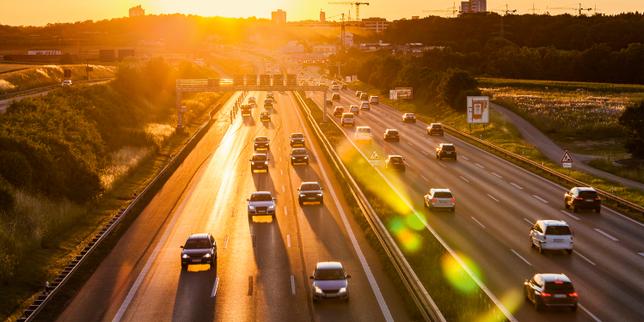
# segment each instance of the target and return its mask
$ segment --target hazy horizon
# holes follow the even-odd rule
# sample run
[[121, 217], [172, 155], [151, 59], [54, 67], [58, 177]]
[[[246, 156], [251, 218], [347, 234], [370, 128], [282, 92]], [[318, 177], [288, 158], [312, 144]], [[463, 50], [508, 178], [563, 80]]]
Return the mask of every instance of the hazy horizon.
[[[71, 23], [79, 21], [110, 19], [128, 16], [128, 8], [141, 4], [147, 14], [171, 14], [175, 13], [238, 18], [256, 17], [270, 19], [271, 10], [282, 9], [287, 12], [287, 21], [318, 20], [320, 10], [324, 10], [328, 20], [335, 20], [342, 13], [354, 15], [354, 8], [347, 5], [330, 5], [327, 0], [298, 1], [294, 0], [279, 0], [268, 3], [260, 0], [238, 0], [233, 3], [220, 4], [214, 1], [208, 2], [201, 0], [185, 0], [180, 3], [170, 0], [120, 0], [112, 1], [90, 0], [81, 1], [75, 0], [3, 0], [4, 4], [0, 13], [0, 24], [13, 26], [22, 25], [41, 26], [51, 23]], [[413, 16], [426, 16], [431, 15], [450, 16], [453, 5], [458, 9], [459, 1], [439, 0], [429, 4], [421, 0], [406, 0], [403, 5], [397, 1], [372, 0], [369, 6], [360, 7], [361, 18], [372, 17], [383, 17], [389, 20], [409, 19]], [[575, 14], [578, 1], [548, 1], [516, 0], [507, 9], [517, 10], [516, 14], [529, 14], [533, 12], [539, 14], [548, 11], [553, 15], [566, 13]], [[587, 14], [594, 14], [595, 8], [599, 14], [618, 14], [624, 12], [644, 12], [644, 2], [640, 0], [598, 0], [581, 4], [586, 8], [594, 8]], [[496, 0], [487, 0], [488, 11], [501, 12], [505, 10], [506, 1]], [[47, 5], [51, 6], [43, 11]]]

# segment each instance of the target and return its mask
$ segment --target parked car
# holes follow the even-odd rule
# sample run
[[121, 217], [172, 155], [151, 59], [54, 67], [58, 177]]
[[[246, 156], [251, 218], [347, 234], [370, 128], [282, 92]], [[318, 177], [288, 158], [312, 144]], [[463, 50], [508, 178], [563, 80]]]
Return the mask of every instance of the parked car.
[[358, 141], [369, 141], [372, 139], [372, 135], [371, 128], [367, 126], [357, 126], [354, 135], [355, 140]]
[[374, 105], [378, 105], [379, 103], [379, 97], [375, 95], [373, 95], [369, 97], [369, 103]]
[[566, 209], [572, 209], [573, 213], [583, 209], [591, 209], [598, 213], [602, 212], [601, 211], [601, 199], [594, 188], [590, 187], [574, 187], [565, 193], [564, 198], [564, 205]]
[[333, 116], [337, 117], [341, 117], [342, 116], [344, 112], [344, 108], [341, 106], [335, 106], [334, 110], [333, 111]]
[[524, 282], [524, 294], [526, 299], [534, 304], [536, 310], [541, 310], [548, 307], [568, 307], [574, 311], [578, 308], [578, 295], [570, 279], [565, 274], [539, 273]]
[[251, 217], [255, 215], [268, 215], [275, 216], [275, 199], [270, 191], [258, 191], [251, 194], [251, 196], [247, 199], [248, 203], [248, 216]]
[[181, 264], [182, 270], [186, 270], [189, 264], [209, 264], [212, 271], [217, 261], [217, 246], [214, 237], [209, 233], [197, 233], [189, 236], [184, 245], [179, 247], [182, 249], [181, 254]]
[[537, 248], [541, 254], [546, 250], [565, 250], [568, 254], [572, 254], [573, 250], [573, 235], [571, 229], [565, 221], [561, 220], [537, 220], [531, 228], [529, 232], [529, 236], [532, 248]]
[[365, 110], [369, 111], [371, 109], [370, 105], [368, 101], [361, 101], [360, 108], [361, 110]]
[[309, 163], [309, 158], [308, 151], [304, 148], [292, 148], [290, 155], [291, 164], [294, 165], [308, 165]]
[[399, 131], [396, 129], [386, 129], [384, 133], [384, 140], [387, 141], [399, 142], [400, 140]]
[[256, 151], [265, 150], [269, 150], [270, 148], [270, 143], [268, 137], [264, 136], [258, 136], [254, 138], [254, 150]]
[[428, 193], [424, 197], [424, 205], [431, 210], [438, 209], [446, 209], [452, 212], [456, 211], [455, 210], [455, 199], [449, 189], [445, 189], [431, 188]]
[[402, 122], [407, 123], [416, 123], [416, 117], [414, 113], [404, 113], [402, 116]]
[[344, 272], [345, 270], [340, 262], [318, 262], [312, 276], [310, 276], [312, 283], [311, 288], [313, 301], [316, 302], [322, 299], [341, 299], [347, 301], [349, 300], [349, 288], [348, 279], [352, 277]]
[[349, 112], [353, 113], [355, 115], [359, 115], [360, 111], [359, 107], [356, 105], [350, 105], [349, 110]]
[[300, 133], [292, 133], [289, 138], [291, 147], [304, 147], [305, 145], [305, 141], [304, 134]]
[[323, 204], [323, 189], [319, 182], [310, 181], [308, 182], [302, 182], [298, 190], [298, 201], [301, 206], [307, 203], [316, 203]]
[[390, 169], [403, 172], [406, 170], [406, 166], [404, 160], [404, 158], [400, 155], [388, 155], [386, 159], [385, 160], [385, 169]]
[[355, 121], [354, 114], [352, 113], [343, 113], [340, 120], [341, 126], [346, 126], [344, 125], [351, 126], [351, 127], [355, 125]]
[[251, 171], [252, 173], [257, 172], [268, 172], [268, 163], [269, 159], [267, 154], [265, 153], [254, 153], [250, 160], [251, 164]]
[[454, 145], [450, 143], [441, 143], [436, 147], [435, 151], [436, 159], [442, 160], [446, 158], [450, 159], [457, 160], [457, 155], [456, 150]]
[[333, 102], [334, 101], [340, 101], [341, 99], [341, 98], [339, 93], [333, 93], [331, 98]]
[[431, 136], [435, 135], [438, 136], [444, 136], [444, 131], [441, 123], [432, 123], [428, 126], [427, 127], [427, 134]]

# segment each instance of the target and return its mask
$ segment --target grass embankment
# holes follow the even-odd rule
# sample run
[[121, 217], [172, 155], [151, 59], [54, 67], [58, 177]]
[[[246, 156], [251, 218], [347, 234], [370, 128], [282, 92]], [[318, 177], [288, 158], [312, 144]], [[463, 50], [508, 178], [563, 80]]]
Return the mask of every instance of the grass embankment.
[[[311, 99], [305, 100], [321, 129], [334, 147], [351, 174], [356, 180], [372, 206], [395, 240], [419, 278], [448, 321], [503, 321], [503, 315], [475, 283], [424, 226], [424, 220], [419, 219], [405, 204], [353, 146], [347, 143], [345, 137], [339, 129], [331, 123], [322, 123], [322, 114]], [[380, 249], [379, 245], [357, 205], [353, 204], [353, 214], [363, 228], [375, 249]], [[391, 265], [387, 266], [392, 277], [398, 278]], [[347, 187], [342, 187], [344, 195], [351, 195]], [[386, 256], [381, 250], [381, 256]]]
[[[486, 126], [472, 126], [471, 131], [464, 114], [456, 111], [439, 102], [423, 103], [415, 101], [393, 101], [381, 95], [380, 100], [385, 104], [393, 107], [403, 112], [415, 112], [419, 119], [425, 122], [441, 122], [449, 125], [461, 131], [485, 140], [495, 145], [539, 163], [553, 170], [589, 184], [595, 187], [612, 193], [637, 204], [644, 205], [644, 192], [634, 189], [627, 188], [621, 185], [575, 170], [563, 169], [560, 164], [551, 161], [532, 145], [523, 140], [517, 128], [500, 114], [492, 110], [490, 114], [490, 123]], [[352, 88], [373, 93], [378, 93], [374, 88], [361, 82], [351, 83]]]
[[89, 66], [94, 70], [89, 73], [91, 79], [97, 79], [114, 77], [116, 68], [113, 66], [76, 64], [77, 65], [50, 65], [32, 66], [19, 70], [6, 72], [0, 74], [0, 96], [14, 92], [40, 87], [59, 84], [64, 78], [64, 69], [69, 69], [73, 72], [71, 79], [74, 81], [87, 79], [86, 67]]

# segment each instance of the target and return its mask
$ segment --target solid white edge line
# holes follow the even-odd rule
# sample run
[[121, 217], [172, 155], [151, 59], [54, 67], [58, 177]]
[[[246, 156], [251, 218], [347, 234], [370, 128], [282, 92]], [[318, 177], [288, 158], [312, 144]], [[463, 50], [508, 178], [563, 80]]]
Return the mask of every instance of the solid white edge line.
[[461, 175], [460, 178], [462, 180], [466, 182], [466, 183], [470, 183], [470, 181], [465, 177]]
[[290, 234], [287, 234], [287, 247], [290, 248], [291, 246], [291, 241]]
[[490, 194], [487, 194], [487, 196], [493, 200], [498, 203], [499, 201], [500, 200], [496, 198]]
[[598, 228], [594, 228], [594, 230], [607, 238], [615, 242], [617, 242], [620, 240], [615, 237], [609, 234]]
[[475, 163], [476, 166], [482, 169], [486, 168], [482, 165], [478, 163]]
[[524, 190], [522, 189], [524, 188], [519, 185], [513, 182], [510, 182], [510, 186], [511, 185], [520, 190]]
[[513, 249], [510, 249], [512, 253], [513, 253], [529, 266], [532, 266], [532, 264], [526, 259]]
[[[423, 223], [425, 227], [441, 244], [459, 264], [461, 267], [468, 275], [493, 302], [505, 316], [509, 321], [514, 322], [518, 321], [514, 316], [492, 292], [473, 272], [460, 257], [425, 220], [413, 206], [404, 196], [378, 168], [374, 167], [374, 169], [406, 205], [412, 210], [414, 215]], [[348, 142], [352, 144], [357, 151], [362, 155], [364, 159], [369, 159], [348, 136], [346, 132], [342, 131]], [[338, 125], [335, 120], [331, 119], [331, 121]], [[468, 160], [465, 156], [461, 158]]]
[[533, 222], [527, 218], [523, 218], [528, 224], [533, 225]]
[[587, 314], [595, 321], [597, 322], [601, 322], [601, 320], [581, 304], [578, 304], [579, 309], [580, 308]]
[[596, 263], [595, 263], [585, 256], [581, 254], [581, 253], [576, 250], [574, 250], [574, 253], [589, 263], [593, 266], [596, 266]]
[[446, 168], [448, 167], [444, 164], [445, 163], [440, 162], [438, 163], [441, 167]]
[[420, 176], [421, 176], [424, 181], [429, 181], [428, 178], [421, 174]]
[[480, 222], [480, 221], [475, 218], [476, 217], [471, 216], [472, 219], [479, 225], [484, 229], [486, 229], [486, 226]]
[[501, 175], [495, 172], [491, 172], [491, 174], [501, 179], [503, 178]]
[[461, 158], [465, 160], [471, 160], [466, 156], [461, 155]]
[[226, 249], [228, 245], [229, 237], [227, 234], [225, 237], [224, 244], [223, 248]]
[[291, 274], [290, 277], [291, 289], [292, 295], [295, 295], [296, 294], [296, 290], [295, 283], [294, 275]]
[[216, 296], [217, 292], [219, 283], [219, 277], [217, 276], [214, 282], [213, 288], [211, 292], [211, 298], [217, 297]]
[[560, 210], [561, 212], [562, 213], [574, 219], [579, 221], [580, 219], [580, 218], [570, 213], [565, 210]]
[[288, 210], [287, 206], [284, 206], [283, 209], [284, 215], [287, 216], [288, 214]]
[[[374, 294], [384, 318], [387, 322], [393, 322], [394, 320], [384, 298], [376, 280], [364, 255], [355, 236], [342, 206], [340, 203], [333, 186], [329, 184], [329, 191], [340, 216], [342, 222], [348, 235], [352, 245]], [[312, 137], [307, 126], [304, 123], [300, 114], [301, 113], [298, 108], [296, 114], [304, 131], [308, 137]], [[329, 178], [323, 165], [320, 165], [320, 169], [325, 182], [330, 183], [331, 181]], [[322, 160], [315, 149], [311, 149], [314, 155], [317, 160]]]
[[548, 201], [541, 197], [537, 195], [533, 194], [532, 197], [542, 202], [547, 204], [548, 202]]

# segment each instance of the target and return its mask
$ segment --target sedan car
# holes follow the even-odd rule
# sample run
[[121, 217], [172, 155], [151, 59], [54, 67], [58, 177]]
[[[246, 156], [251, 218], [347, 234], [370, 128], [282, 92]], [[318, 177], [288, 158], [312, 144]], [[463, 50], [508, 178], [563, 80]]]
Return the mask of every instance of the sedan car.
[[71, 87], [72, 85], [72, 80], [70, 79], [66, 79], [62, 81], [61, 84], [62, 87]]
[[591, 209], [600, 214], [601, 208], [601, 199], [594, 188], [590, 187], [574, 187], [565, 193], [564, 198], [564, 205], [566, 209], [572, 209], [573, 212], [577, 212], [582, 209]]
[[447, 158], [448, 159], [452, 159], [456, 161], [457, 159], [457, 155], [456, 150], [454, 145], [450, 143], [441, 143], [436, 147], [435, 151], [436, 159], [442, 160]]
[[416, 117], [414, 113], [404, 113], [402, 116], [402, 121], [406, 123], [416, 123]]
[[182, 249], [181, 254], [181, 266], [183, 270], [187, 269], [188, 265], [193, 264], [210, 264], [210, 269], [213, 270], [217, 259], [217, 249], [214, 237], [208, 233], [198, 233], [190, 235], [184, 245], [179, 247]]
[[302, 182], [298, 190], [299, 194], [298, 197], [298, 201], [301, 206], [307, 203], [316, 203], [323, 204], [323, 189], [319, 183], [320, 182]]
[[400, 138], [399, 133], [397, 129], [386, 129], [384, 133], [384, 140], [387, 141], [399, 142], [400, 140]]
[[360, 111], [359, 107], [356, 105], [350, 105], [349, 110], [349, 112], [354, 114], [355, 115], [359, 115]]
[[344, 272], [345, 270], [340, 262], [318, 262], [312, 276], [309, 277], [312, 281], [312, 288], [311, 286], [313, 302], [316, 302], [322, 299], [341, 299], [345, 301], [349, 301], [349, 288], [348, 279], [352, 277]]
[[308, 151], [304, 148], [292, 148], [290, 155], [291, 164], [294, 165], [308, 165], [309, 163], [309, 158]]
[[333, 111], [333, 116], [337, 117], [341, 117], [344, 112], [344, 107], [340, 106], [335, 106], [334, 110]]
[[258, 191], [251, 194], [250, 198], [247, 199], [248, 203], [248, 216], [250, 217], [254, 215], [266, 215], [275, 216], [275, 199], [270, 191]]
[[361, 101], [360, 105], [360, 109], [363, 110], [367, 110], [368, 112], [371, 108], [371, 106], [368, 101]]
[[340, 94], [338, 93], [333, 93], [331, 97], [331, 100], [334, 101], [340, 101], [341, 99]]
[[537, 248], [541, 254], [546, 250], [565, 250], [568, 254], [572, 254], [573, 250], [573, 235], [567, 223], [562, 220], [538, 220], [531, 228], [529, 232], [530, 243], [532, 248]]
[[358, 141], [371, 141], [372, 137], [372, 135], [371, 128], [367, 126], [357, 126], [354, 135], [355, 140]]
[[355, 124], [355, 118], [353, 113], [343, 113], [340, 121], [341, 126], [346, 126], [344, 125], [350, 126], [354, 126]]
[[452, 212], [456, 211], [455, 210], [455, 199], [449, 189], [443, 189], [431, 188], [428, 193], [424, 197], [424, 205], [431, 210], [438, 209], [446, 209]]
[[254, 153], [250, 160], [251, 164], [251, 171], [252, 173], [259, 172], [267, 172], [268, 170], [268, 160], [269, 162], [268, 155], [265, 153]]
[[534, 304], [536, 310], [541, 310], [547, 307], [567, 307], [574, 311], [577, 309], [578, 301], [578, 295], [570, 279], [565, 274], [539, 273], [534, 275], [531, 279], [524, 281], [524, 294], [526, 299]]
[[304, 134], [300, 133], [292, 133], [289, 138], [291, 147], [304, 147], [305, 145], [305, 141]]
[[267, 122], [267, 123], [271, 121], [271, 114], [269, 112], [265, 111], [260, 113], [260, 121], [263, 122]]
[[385, 161], [385, 169], [390, 169], [403, 172], [406, 170], [406, 166], [404, 160], [404, 158], [400, 155], [388, 155]]
[[443, 136], [444, 134], [443, 128], [441, 123], [431, 123], [426, 129], [428, 135], [432, 136], [434, 135], [439, 136]]
[[270, 148], [269, 139], [265, 136], [259, 136], [254, 138], [254, 150], [256, 151], [265, 150], [269, 150]]

